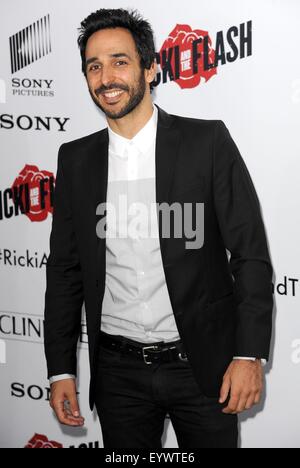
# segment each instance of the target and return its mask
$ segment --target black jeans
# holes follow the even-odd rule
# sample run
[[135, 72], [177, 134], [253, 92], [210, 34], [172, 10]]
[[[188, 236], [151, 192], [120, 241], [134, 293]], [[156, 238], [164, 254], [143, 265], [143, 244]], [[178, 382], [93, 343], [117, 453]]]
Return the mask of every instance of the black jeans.
[[179, 448], [237, 448], [238, 440], [238, 421], [236, 415], [225, 415], [222, 411], [223, 406], [218, 402], [218, 398], [210, 398], [202, 395], [192, 372], [191, 366], [188, 361], [178, 361], [167, 363], [146, 365], [143, 361], [114, 350], [108, 350], [100, 345], [98, 364], [98, 374], [96, 388], [96, 406], [102, 430], [104, 448], [162, 448], [161, 438], [163, 434], [166, 415], [169, 414], [177, 439]]

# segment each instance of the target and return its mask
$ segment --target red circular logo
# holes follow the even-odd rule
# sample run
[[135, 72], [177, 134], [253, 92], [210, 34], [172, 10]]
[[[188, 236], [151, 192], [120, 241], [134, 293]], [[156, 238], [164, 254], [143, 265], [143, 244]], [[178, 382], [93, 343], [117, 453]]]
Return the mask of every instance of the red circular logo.
[[[171, 48], [179, 47], [180, 52], [179, 57], [180, 77], [174, 81], [183, 89], [186, 88], [193, 88], [199, 85], [203, 80], [206, 82], [213, 76], [217, 74], [217, 68], [215, 67], [205, 70], [203, 57], [206, 53], [206, 60], [211, 67], [215, 62], [215, 52], [212, 46], [212, 42], [207, 31], [199, 30], [192, 30], [190, 26], [177, 24], [176, 26], [162, 46], [160, 53], [162, 57], [162, 52]], [[195, 56], [193, 44], [198, 40], [197, 51], [201, 58], [197, 60], [197, 73], [194, 72], [193, 62], [195, 59], [194, 54]], [[175, 68], [175, 54], [172, 55], [172, 61], [173, 71]], [[204, 39], [206, 38], [208, 49], [204, 47]]]
[[[26, 165], [14, 182], [12, 187], [13, 195], [15, 187], [18, 191], [20, 196], [19, 206], [21, 201], [23, 207], [26, 207], [25, 212], [26, 216], [33, 222], [41, 222], [47, 219], [49, 213], [53, 214], [53, 208], [51, 205], [50, 188], [49, 184], [50, 178], [54, 178], [53, 174], [47, 171], [40, 171], [37, 166], [30, 165]], [[44, 181], [43, 185], [44, 193], [41, 193], [41, 181]], [[14, 201], [16, 204], [16, 198], [14, 195]]]
[[55, 449], [63, 448], [63, 445], [57, 442], [53, 441], [49, 441], [47, 437], [43, 435], [39, 434], [35, 434], [25, 447], [25, 448], [36, 449], [56, 448]]

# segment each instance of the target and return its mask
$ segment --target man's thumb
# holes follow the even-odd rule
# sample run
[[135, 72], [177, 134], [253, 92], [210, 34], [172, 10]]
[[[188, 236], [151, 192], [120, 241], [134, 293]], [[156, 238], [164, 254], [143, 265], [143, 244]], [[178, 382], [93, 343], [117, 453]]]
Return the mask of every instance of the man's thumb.
[[70, 408], [71, 412], [74, 417], [79, 417], [80, 415], [80, 411], [77, 398], [78, 397], [74, 396], [73, 397], [69, 399], [70, 403]]

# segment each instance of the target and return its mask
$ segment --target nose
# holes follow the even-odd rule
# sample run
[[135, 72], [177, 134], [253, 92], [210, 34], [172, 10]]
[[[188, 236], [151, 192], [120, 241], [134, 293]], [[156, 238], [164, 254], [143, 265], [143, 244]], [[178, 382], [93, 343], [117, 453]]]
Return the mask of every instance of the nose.
[[103, 67], [102, 70], [101, 78], [102, 84], [103, 85], [107, 87], [114, 81], [114, 75], [113, 71], [111, 67]]

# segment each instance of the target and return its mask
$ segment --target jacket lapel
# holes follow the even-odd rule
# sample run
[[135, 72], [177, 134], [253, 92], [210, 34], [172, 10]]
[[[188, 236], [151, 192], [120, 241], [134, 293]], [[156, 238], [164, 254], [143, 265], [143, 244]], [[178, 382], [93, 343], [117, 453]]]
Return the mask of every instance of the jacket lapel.
[[[180, 144], [180, 132], [175, 123], [175, 118], [157, 106], [159, 111], [158, 118], [158, 123], [156, 145], [156, 202], [159, 206], [162, 203], [169, 203], [169, 197]], [[166, 239], [162, 237], [162, 224], [160, 216], [159, 219], [159, 233], [162, 256], [164, 259], [164, 247]]]
[[[180, 133], [175, 124], [175, 118], [157, 106], [158, 110], [158, 122], [156, 142], [156, 152], [155, 156], [156, 162], [156, 203], [160, 204], [168, 201], [180, 144]], [[109, 141], [108, 129], [106, 128], [97, 134], [92, 146], [89, 149], [89, 178], [91, 185], [95, 218], [95, 223], [99, 223], [99, 216], [96, 215], [97, 205], [107, 202], [108, 171], [109, 157], [108, 159]], [[105, 239], [101, 239], [97, 238], [98, 252], [97, 259], [101, 262], [105, 257], [105, 250], [106, 244]], [[162, 238], [162, 231], [161, 220], [159, 217], [159, 232], [162, 251], [166, 240]]]
[[109, 144], [108, 129], [106, 128], [100, 132], [92, 147], [90, 148], [89, 169], [89, 173], [92, 192], [93, 200], [94, 210], [95, 216], [97, 206], [101, 203], [105, 203], [107, 199], [108, 168], [108, 150]]

